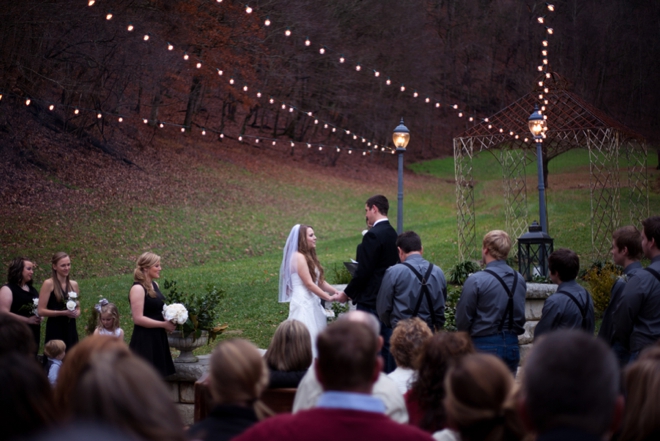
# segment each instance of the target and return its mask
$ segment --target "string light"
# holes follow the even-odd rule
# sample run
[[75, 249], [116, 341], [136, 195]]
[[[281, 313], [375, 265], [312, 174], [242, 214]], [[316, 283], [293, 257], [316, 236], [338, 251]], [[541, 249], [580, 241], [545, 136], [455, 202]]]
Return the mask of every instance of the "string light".
[[189, 59], [189, 55], [188, 54], [184, 52], [183, 59], [187, 61]]
[[246, 85], [244, 85], [243, 90], [245, 92], [249, 91], [248, 90], [248, 86]]
[[148, 41], [150, 37], [149, 34], [145, 34], [143, 38], [144, 41]]
[[247, 14], [251, 14], [253, 10], [252, 9], [250, 6], [246, 5], [246, 12]]
[[200, 62], [199, 61], [196, 65], [196, 68], [199, 69], [202, 67], [202, 63]]
[[426, 97], [425, 100], [426, 103], [430, 103], [430, 98], [428, 97]]
[[435, 105], [436, 108], [440, 108], [441, 106], [441, 105], [438, 101]]
[[134, 27], [130, 22], [127, 28], [128, 31], [130, 32], [134, 30]]
[[256, 95], [259, 99], [260, 98], [262, 97], [262, 94], [259, 90]]
[[183, 127], [180, 129], [182, 133], [185, 132], [185, 128]]
[[418, 96], [418, 92], [416, 91], [414, 91], [413, 96], [415, 98], [419, 97]]
[[310, 46], [311, 44], [311, 42], [308, 36], [305, 41], [305, 46]]
[[161, 128], [165, 127], [164, 126], [164, 124], [160, 123], [159, 126]]
[[74, 114], [77, 115], [79, 114], [79, 109], [76, 108], [74, 111]]
[[230, 78], [229, 83], [229, 84], [233, 85], [235, 82], [233, 78], [234, 77]]
[[291, 35], [291, 31], [288, 27], [285, 31], [285, 36], [289, 37]]
[[266, 26], [270, 26], [271, 22], [268, 16], [267, 16], [264, 22], [265, 27]]
[[106, 20], [111, 20], [113, 16], [112, 13], [108, 13], [106, 16]]
[[271, 97], [269, 100], [270, 105], [271, 104], [274, 104], [274, 99]]
[[175, 48], [174, 47], [172, 44], [168, 43], [168, 50], [171, 51]]
[[547, 28], [547, 33], [549, 34], [553, 34], [554, 32], [553, 28]]
[[539, 17], [537, 18], [538, 22], [538, 23], [543, 24], [544, 22], [544, 17]]
[[388, 77], [386, 81], [386, 85], [389, 85], [387, 86], [391, 85], [391, 79]]
[[340, 55], [339, 61], [340, 63], [344, 63], [345, 61], [345, 59], [343, 55]]
[[379, 77], [380, 76], [380, 72], [375, 70], [374, 71], [374, 75], [375, 77]]
[[323, 55], [324, 54], [326, 49], [324, 48], [326, 47], [322, 47], [319, 49], [319, 53]]
[[94, 5], [95, 4], [95, 0], [89, 0], [88, 2], [88, 6], [90, 6], [90, 7]]
[[404, 85], [402, 84], [400, 88], [401, 92], [404, 92], [406, 89]]
[[148, 121], [145, 117], [145, 119], [143, 119], [143, 123], [146, 124], [148, 123]]
[[360, 71], [361, 69], [361, 65], [358, 63], [355, 68], [356, 71]]
[[547, 7], [549, 11], [554, 12], [555, 8], [556, 7], [552, 4], [547, 4]]
[[102, 114], [100, 113], [98, 113], [97, 116], [98, 119], [101, 119], [102, 118]]
[[119, 117], [118, 120], [119, 123], [123, 122], [123, 118], [121, 117]]
[[49, 107], [49, 110], [52, 111], [53, 111], [55, 106], [51, 104]]
[[223, 71], [219, 69], [217, 69], [217, 72], [219, 76], [222, 76], [223, 75]]
[[543, 40], [545, 41], [542, 41], [542, 45], [545, 47], [549, 46], [548, 45], [548, 41], [547, 40]]

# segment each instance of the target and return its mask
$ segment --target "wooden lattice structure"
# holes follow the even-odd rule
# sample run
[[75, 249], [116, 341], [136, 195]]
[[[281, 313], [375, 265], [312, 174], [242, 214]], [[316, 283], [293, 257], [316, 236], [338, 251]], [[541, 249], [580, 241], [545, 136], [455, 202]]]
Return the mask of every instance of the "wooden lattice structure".
[[[548, 101], [544, 113], [547, 117], [548, 130], [543, 141], [543, 154], [549, 160], [571, 149], [588, 148], [590, 162], [591, 223], [592, 249], [594, 258], [606, 258], [611, 242], [611, 233], [621, 224], [621, 179], [627, 179], [624, 211], [628, 212], [630, 223], [639, 225], [649, 212], [648, 198], [647, 147], [645, 140], [568, 90], [566, 81], [554, 72], [550, 78], [543, 77], [545, 92], [540, 87], [489, 118], [474, 126], [453, 140], [455, 165], [459, 255], [461, 260], [480, 257], [480, 244], [476, 240], [476, 222], [472, 158], [481, 151], [490, 151], [498, 160], [502, 168], [506, 230], [512, 238], [517, 238], [526, 231], [530, 223], [527, 200], [526, 165], [536, 161], [535, 143], [528, 130], [528, 119], [536, 104], [541, 105]], [[620, 163], [627, 171], [624, 177], [620, 177]]]

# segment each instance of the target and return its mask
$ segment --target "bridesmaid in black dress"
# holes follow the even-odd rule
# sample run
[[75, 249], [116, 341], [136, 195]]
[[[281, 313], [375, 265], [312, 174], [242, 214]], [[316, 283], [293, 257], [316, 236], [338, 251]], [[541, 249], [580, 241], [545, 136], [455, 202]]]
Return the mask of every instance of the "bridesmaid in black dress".
[[42, 317], [48, 317], [44, 343], [56, 339], [64, 341], [68, 352], [78, 341], [78, 335], [76, 327], [76, 319], [80, 314], [79, 305], [71, 312], [66, 305], [70, 299], [68, 295], [74, 291], [77, 297], [79, 293], [78, 283], [69, 278], [71, 263], [70, 257], [65, 252], [59, 252], [54, 254], [51, 261], [52, 267], [52, 277], [44, 282], [39, 293], [38, 314]]
[[34, 299], [38, 299], [39, 294], [33, 286], [34, 263], [26, 258], [22, 257], [18, 257], [13, 260], [8, 269], [7, 284], [0, 287], [0, 312], [6, 312], [16, 316], [21, 321], [28, 324], [33, 334], [36, 345], [36, 350], [38, 350], [40, 341], [40, 325], [42, 320], [40, 316], [34, 314]]
[[165, 298], [159, 290], [158, 284], [153, 280], [159, 278], [161, 269], [160, 257], [150, 252], [145, 252], [138, 258], [134, 272], [134, 283], [129, 293], [129, 298], [134, 326], [133, 332], [129, 346], [137, 354], [141, 356], [154, 366], [159, 373], [164, 377], [174, 374], [175, 370], [170, 351], [167, 334], [175, 330], [175, 325], [169, 321], [165, 321], [162, 314]]

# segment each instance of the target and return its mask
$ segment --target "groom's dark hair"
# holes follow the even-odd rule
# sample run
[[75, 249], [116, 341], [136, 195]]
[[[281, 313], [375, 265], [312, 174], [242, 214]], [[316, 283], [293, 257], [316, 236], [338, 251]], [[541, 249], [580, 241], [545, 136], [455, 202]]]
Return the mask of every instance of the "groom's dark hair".
[[369, 198], [366, 202], [367, 208], [371, 208], [376, 205], [380, 214], [386, 216], [388, 213], [389, 207], [389, 203], [386, 197], [382, 195], [376, 195]]

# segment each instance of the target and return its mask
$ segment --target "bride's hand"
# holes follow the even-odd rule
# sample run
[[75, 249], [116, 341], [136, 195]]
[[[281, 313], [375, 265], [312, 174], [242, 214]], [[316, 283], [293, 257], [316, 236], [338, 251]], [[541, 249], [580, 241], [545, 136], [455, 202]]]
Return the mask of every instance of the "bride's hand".
[[347, 296], [344, 292], [338, 292], [332, 297], [334, 297], [333, 300], [341, 303], [345, 303], [349, 300]]

